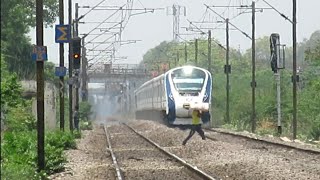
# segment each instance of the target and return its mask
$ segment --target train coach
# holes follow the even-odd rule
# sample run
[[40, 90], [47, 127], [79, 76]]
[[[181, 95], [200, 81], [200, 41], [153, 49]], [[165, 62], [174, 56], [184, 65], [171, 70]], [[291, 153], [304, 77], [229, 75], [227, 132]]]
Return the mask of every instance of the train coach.
[[182, 66], [170, 70], [146, 82], [135, 91], [135, 111], [136, 119], [141, 119], [164, 120], [165, 124], [172, 125], [188, 125], [192, 124], [192, 111], [196, 109], [203, 111], [201, 119], [202, 123], [206, 123], [210, 121], [210, 112], [212, 85], [212, 77], [210, 72], [205, 69], [193, 66]]

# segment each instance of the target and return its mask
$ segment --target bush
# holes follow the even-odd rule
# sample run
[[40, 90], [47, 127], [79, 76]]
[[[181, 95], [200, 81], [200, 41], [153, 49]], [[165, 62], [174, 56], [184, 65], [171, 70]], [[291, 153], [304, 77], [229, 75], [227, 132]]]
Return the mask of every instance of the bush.
[[69, 132], [54, 131], [56, 132], [51, 132], [47, 133], [46, 140], [45, 138], [46, 143], [57, 148], [61, 148], [65, 150], [68, 149], [75, 149], [76, 147], [76, 143], [74, 137], [74, 135]]
[[83, 121], [85, 122], [80, 122], [80, 129], [83, 130], [92, 130], [92, 122], [90, 121]]
[[[5, 179], [18, 179], [14, 177], [26, 177], [26, 179], [36, 179], [41, 176], [36, 172], [37, 166], [37, 135], [36, 131], [23, 131], [19, 132], [5, 132], [1, 145], [1, 176]], [[63, 132], [51, 132], [46, 134], [45, 141], [45, 153], [46, 167], [43, 173], [48, 174], [60, 171], [64, 169], [64, 164], [66, 161], [63, 152], [64, 149], [76, 148], [76, 145], [74, 137], [71, 133]]]
[[80, 139], [81, 137], [81, 132], [79, 131], [74, 131], [73, 134], [76, 139]]
[[27, 102], [20, 104], [15, 107], [8, 110], [8, 113], [6, 117], [6, 122], [5, 122], [7, 130], [12, 131], [30, 131], [34, 129], [36, 129], [36, 119], [31, 112], [31, 102]]
[[92, 113], [91, 109], [91, 105], [87, 102], [84, 101], [80, 103], [79, 113], [80, 115], [80, 119], [84, 121], [89, 121], [89, 117]]
[[63, 148], [56, 147], [49, 144], [46, 144], [45, 149], [46, 163], [46, 165], [45, 169], [46, 173], [50, 174], [62, 171], [63, 169], [64, 171], [64, 165], [66, 161], [66, 159], [63, 154]]
[[1, 163], [1, 177], [4, 179], [9, 179], [7, 180], [16, 179], [41, 179], [40, 177], [35, 170], [35, 168], [27, 164], [19, 164], [12, 162], [8, 162], [4, 163]]
[[36, 162], [37, 156], [36, 145], [36, 132], [34, 131], [32, 132], [6, 132], [2, 140], [1, 147], [1, 176], [5, 179], [17, 179], [13, 177], [26, 177], [30, 178], [36, 176]]
[[320, 140], [320, 114], [314, 122], [313, 121], [313, 126], [311, 127], [310, 136], [315, 140]]

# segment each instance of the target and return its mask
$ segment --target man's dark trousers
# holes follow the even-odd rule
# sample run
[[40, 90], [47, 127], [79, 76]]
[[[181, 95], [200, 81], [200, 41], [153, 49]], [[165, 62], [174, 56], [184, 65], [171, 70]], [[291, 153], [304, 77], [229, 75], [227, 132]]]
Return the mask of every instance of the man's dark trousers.
[[197, 124], [199, 125], [192, 125], [191, 128], [190, 132], [186, 139], [183, 141], [183, 145], [185, 145], [189, 139], [193, 136], [196, 131], [197, 131], [200, 136], [201, 136], [204, 141], [205, 139], [205, 137], [204, 132], [201, 127], [201, 124]]

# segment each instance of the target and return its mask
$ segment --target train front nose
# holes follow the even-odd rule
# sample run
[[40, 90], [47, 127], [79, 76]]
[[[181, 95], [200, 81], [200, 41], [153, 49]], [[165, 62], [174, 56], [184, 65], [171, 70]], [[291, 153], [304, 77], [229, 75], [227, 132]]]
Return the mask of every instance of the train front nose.
[[209, 103], [204, 103], [200, 97], [197, 97], [187, 98], [182, 97], [177, 100], [176, 107], [176, 115], [177, 117], [186, 118], [191, 118], [192, 116], [192, 112], [195, 108], [196, 109], [204, 111], [209, 111]]
[[187, 118], [191, 118], [192, 110], [201, 106], [202, 103], [201, 102], [200, 98], [196, 97], [180, 97], [176, 102], [176, 116], [178, 117]]

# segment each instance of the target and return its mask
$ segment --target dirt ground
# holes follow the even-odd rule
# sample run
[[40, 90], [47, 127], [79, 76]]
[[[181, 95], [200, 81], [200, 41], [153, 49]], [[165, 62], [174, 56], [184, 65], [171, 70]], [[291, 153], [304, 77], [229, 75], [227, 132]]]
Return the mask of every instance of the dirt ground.
[[51, 176], [50, 175], [49, 179], [58, 180], [77, 180], [100, 179], [115, 179], [114, 174], [115, 174], [109, 152], [107, 150], [107, 141], [103, 129], [98, 126], [99, 125], [94, 125], [93, 130], [82, 131], [82, 138], [77, 140], [77, 149], [65, 151], [68, 162], [66, 163], [66, 167], [65, 171]]

